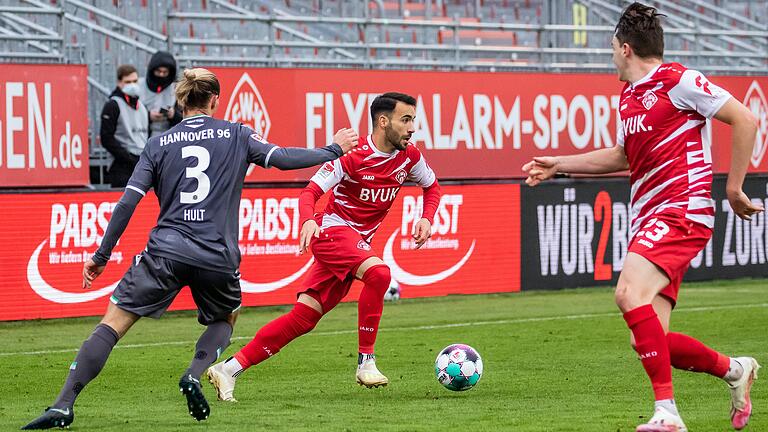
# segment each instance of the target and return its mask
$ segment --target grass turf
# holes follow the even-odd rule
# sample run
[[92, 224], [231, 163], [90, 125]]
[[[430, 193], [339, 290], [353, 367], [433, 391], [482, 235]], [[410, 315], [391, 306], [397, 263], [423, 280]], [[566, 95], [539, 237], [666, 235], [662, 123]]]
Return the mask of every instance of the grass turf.
[[[632, 431], [652, 413], [652, 395], [649, 383], [629, 344], [628, 332], [613, 303], [611, 289], [601, 288], [547, 292], [412, 299], [386, 304], [377, 346], [379, 368], [391, 379], [389, 388], [367, 390], [354, 384], [357, 341], [355, 303], [342, 304], [323, 319], [314, 332], [295, 341], [275, 357], [243, 374], [234, 393], [241, 403], [226, 404], [215, 400], [215, 393], [206, 382], [203, 388], [212, 406], [212, 417], [199, 424], [188, 415], [183, 397], [177, 390], [177, 381], [193, 354], [194, 342], [202, 330], [191, 312], [170, 313], [160, 320], [140, 320], [116, 348], [100, 376], [85, 388], [75, 407], [76, 419], [71, 430], [170, 430], [251, 431], [255, 430], [332, 431], [432, 431], [445, 427], [484, 430], [545, 431]], [[15, 430], [38, 415], [55, 397], [79, 346], [98, 322], [98, 317], [30, 322], [0, 323], [0, 430]], [[692, 335], [724, 353], [753, 356], [768, 365], [768, 280], [742, 280], [684, 285], [671, 329]], [[730, 431], [728, 390], [722, 382], [707, 375], [674, 371], [678, 404], [690, 431]], [[467, 392], [454, 393], [442, 388], [434, 377], [433, 362], [440, 349], [456, 341], [474, 346], [484, 358], [485, 372], [477, 387]], [[284, 312], [287, 308], [249, 308], [241, 313], [227, 356], [246, 343], [260, 326]], [[768, 431], [768, 384], [758, 381], [753, 388], [754, 415], [747, 430]]]

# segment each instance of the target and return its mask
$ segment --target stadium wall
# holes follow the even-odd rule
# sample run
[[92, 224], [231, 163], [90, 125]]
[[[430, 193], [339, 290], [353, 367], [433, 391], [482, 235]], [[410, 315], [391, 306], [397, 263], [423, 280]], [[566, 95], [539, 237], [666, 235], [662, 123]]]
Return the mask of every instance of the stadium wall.
[[[533, 189], [519, 185], [520, 167], [534, 155], [571, 153], [614, 145], [619, 82], [610, 74], [521, 74], [217, 68], [223, 89], [220, 116], [248, 124], [270, 140], [285, 146], [323, 146], [336, 129], [352, 124], [364, 133], [370, 129], [368, 107], [373, 96], [393, 88], [419, 96], [419, 132], [414, 139], [446, 185], [434, 237], [425, 250], [411, 251], [408, 228], [420, 210], [419, 189], [404, 187], [373, 245], [404, 287], [404, 297], [563, 288], [614, 283], [626, 249], [628, 185], [625, 178], [556, 181]], [[88, 148], [87, 135], [87, 69], [83, 66], [24, 65], [21, 69], [0, 67], [4, 82], [0, 89], [0, 266], [0, 320], [100, 315], [116, 282], [143, 248], [158, 211], [155, 198], [145, 199], [95, 291], [80, 289], [82, 260], [96, 249], [120, 193], [60, 189], [72, 185], [87, 185]], [[314, 170], [291, 172], [256, 169], [247, 178], [261, 188], [246, 188], [240, 206], [244, 304], [248, 306], [292, 303], [310, 257], [295, 255], [298, 233], [296, 206], [299, 189], [278, 183], [306, 181]], [[723, 197], [723, 174], [716, 179], [717, 229], [713, 241], [688, 274], [692, 280], [748, 276], [765, 277], [768, 234], [765, 214], [748, 223], [735, 219]], [[745, 189], [750, 196], [767, 202], [768, 105], [762, 88], [768, 89], [767, 77], [715, 77], [716, 81], [745, 103], [760, 120], [760, 129]], [[728, 128], [714, 125], [713, 161], [716, 172], [726, 173], [730, 161]], [[188, 309], [194, 307], [188, 294], [182, 294], [171, 309]], [[21, 187], [61, 188], [48, 192], [14, 189]]]
[[[108, 299], [121, 277], [144, 247], [159, 210], [155, 196], [149, 195], [138, 207], [128, 228], [113, 252], [112, 260], [91, 291], [82, 290], [82, 264], [95, 250], [102, 237], [110, 214], [121, 194], [117, 192], [2, 193], [0, 205], [4, 210], [0, 239], [2, 262], [0, 266], [0, 320], [10, 320], [98, 315], [104, 312]], [[388, 217], [380, 227], [373, 248], [390, 266], [394, 278], [402, 284], [404, 297], [520, 291], [520, 186], [516, 184], [488, 184], [484, 185], [447, 185], [434, 224], [435, 234], [421, 250], [413, 250], [412, 228], [421, 216], [421, 188], [405, 186], [399, 192]], [[295, 302], [296, 291], [312, 261], [311, 255], [298, 255], [298, 188], [251, 188], [245, 190], [239, 206], [241, 265], [241, 283], [244, 306], [288, 304]], [[185, 289], [170, 309], [194, 309], [191, 297]], [[356, 299], [361, 286], [355, 285], [348, 298]]]
[[[423, 152], [441, 179], [506, 179], [523, 177], [522, 165], [537, 154], [568, 154], [610, 147], [615, 144], [621, 86], [615, 74], [586, 74], [378, 71], [314, 69], [273, 69], [211, 68], [222, 82], [221, 114], [227, 120], [244, 122], [270, 141], [285, 146], [318, 147], [330, 142], [337, 129], [351, 126], [363, 135], [371, 131], [370, 103], [379, 93], [395, 90], [415, 95], [419, 101], [415, 120], [417, 131], [411, 139]], [[768, 98], [768, 77], [718, 76], [711, 79], [749, 107], [762, 123], [750, 166], [750, 173], [768, 172]], [[708, 132], [712, 138], [713, 167], [714, 173], [728, 173], [730, 164], [730, 140], [730, 131], [727, 125], [715, 121]], [[307, 181], [314, 170], [254, 172], [249, 177], [249, 181]], [[640, 120], [637, 128], [645, 127]]]
[[52, 65], [0, 64], [0, 187], [41, 187], [87, 185], [89, 181], [88, 99], [88, 71], [86, 65]]
[[[523, 289], [555, 289], [616, 283], [627, 250], [629, 231], [629, 205], [630, 187], [627, 179], [581, 180], [569, 180], [549, 182], [533, 188], [523, 186], [521, 192], [521, 226], [526, 227], [522, 232], [521, 277]], [[751, 221], [744, 221], [735, 216], [725, 195], [726, 176], [717, 176], [713, 184], [713, 197], [716, 209], [714, 234], [705, 250], [694, 259], [684, 279], [690, 281], [768, 276], [768, 216], [764, 213], [753, 216]], [[744, 184], [744, 192], [754, 201], [768, 207], [768, 175], [749, 175]]]
[[[434, 236], [422, 250], [414, 250], [410, 232], [421, 211], [420, 188], [406, 186], [400, 191], [373, 244], [374, 250], [388, 263], [406, 298], [589, 286], [615, 283], [627, 247], [629, 186], [625, 178], [558, 180], [532, 188], [516, 183], [447, 185], [436, 219]], [[105, 273], [89, 292], [81, 288], [82, 262], [96, 249], [120, 192], [73, 192], [0, 194], [4, 217], [0, 237], [2, 263], [0, 267], [0, 321], [26, 319], [101, 315], [117, 282], [143, 248], [158, 213], [156, 198], [150, 195], [140, 204]], [[296, 255], [298, 236], [297, 188], [245, 188], [239, 211], [243, 304], [247, 306], [289, 304], [295, 301], [295, 293], [312, 259], [306, 255]], [[768, 252], [768, 226], [766, 214], [756, 215], [750, 223], [735, 217], [724, 195], [725, 178], [720, 176], [715, 180], [714, 195], [717, 211], [714, 237], [703, 253], [693, 261], [686, 280], [702, 280], [745, 277], [765, 277]], [[768, 206], [768, 175], [750, 175], [745, 184], [745, 193]], [[194, 309], [191, 297], [185, 289], [170, 310]], [[355, 285], [346, 300], [356, 300], [360, 286]]]
[[[365, 135], [372, 129], [368, 106], [376, 95], [394, 88], [417, 96], [419, 101], [416, 119], [417, 131], [413, 137], [441, 179], [506, 179], [523, 177], [521, 166], [533, 156], [541, 154], [568, 154], [613, 146], [617, 130], [620, 84], [613, 74], [570, 74], [382, 71], [315, 69], [272, 69], [212, 68], [222, 82], [220, 117], [249, 125], [266, 139], [284, 146], [319, 147], [330, 142], [335, 131], [349, 125]], [[0, 175], [0, 187], [37, 187], [87, 185], [89, 160], [87, 89], [87, 67], [80, 65], [0, 65]], [[760, 128], [749, 172], [768, 172], [768, 102], [764, 89], [768, 90], [768, 77], [723, 76], [712, 78], [749, 107], [760, 121]], [[731, 146], [719, 144], [731, 141], [727, 125], [716, 122], [711, 129], [714, 173], [728, 173]], [[313, 170], [295, 171], [253, 171], [247, 179], [252, 182], [307, 181]]]

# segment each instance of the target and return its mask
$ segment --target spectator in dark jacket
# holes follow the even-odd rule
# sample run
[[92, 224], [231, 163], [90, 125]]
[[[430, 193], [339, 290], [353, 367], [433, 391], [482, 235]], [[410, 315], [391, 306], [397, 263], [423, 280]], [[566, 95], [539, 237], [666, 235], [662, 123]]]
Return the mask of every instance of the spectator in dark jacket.
[[139, 102], [138, 72], [133, 65], [120, 65], [117, 70], [117, 86], [111, 94], [102, 111], [101, 118], [100, 138], [102, 146], [110, 152], [114, 159], [108, 171], [111, 187], [124, 187], [130, 177], [149, 136], [149, 113], [143, 104]]

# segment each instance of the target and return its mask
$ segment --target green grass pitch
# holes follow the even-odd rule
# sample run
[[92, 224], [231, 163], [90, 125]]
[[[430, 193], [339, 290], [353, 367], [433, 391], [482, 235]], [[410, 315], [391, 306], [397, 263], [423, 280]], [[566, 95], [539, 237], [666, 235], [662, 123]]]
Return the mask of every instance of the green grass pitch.
[[[213, 408], [210, 419], [197, 424], [187, 413], [184, 400], [176, 385], [193, 354], [194, 342], [202, 330], [191, 312], [170, 313], [160, 320], [141, 320], [114, 350], [102, 374], [85, 389], [75, 407], [76, 418], [71, 430], [124, 431], [128, 430], [241, 431], [268, 430], [313, 431], [434, 431], [443, 428], [491, 431], [632, 431], [652, 413], [652, 394], [648, 380], [629, 345], [628, 331], [614, 305], [610, 288], [413, 299], [386, 304], [377, 346], [379, 367], [391, 380], [388, 388], [368, 390], [354, 384], [357, 344], [355, 303], [342, 304], [323, 319], [314, 332], [293, 342], [275, 357], [250, 370], [240, 377], [235, 394], [241, 403], [231, 404], [215, 401], [215, 393], [206, 381], [203, 388]], [[18, 429], [54, 400], [77, 348], [98, 322], [98, 317], [34, 322], [0, 323], [0, 431]], [[673, 314], [672, 329], [692, 335], [725, 354], [750, 355], [768, 366], [768, 280], [742, 280], [684, 285], [678, 308]], [[674, 371], [678, 405], [690, 431], [730, 431], [728, 390], [721, 381], [706, 375]], [[482, 354], [486, 371], [476, 388], [457, 394], [442, 388], [434, 376], [433, 363], [439, 350], [453, 342], [468, 343]], [[246, 343], [260, 326], [288, 309], [284, 308], [248, 308], [240, 316], [227, 357]], [[768, 379], [762, 379], [753, 388], [754, 415], [747, 431], [768, 431]]]

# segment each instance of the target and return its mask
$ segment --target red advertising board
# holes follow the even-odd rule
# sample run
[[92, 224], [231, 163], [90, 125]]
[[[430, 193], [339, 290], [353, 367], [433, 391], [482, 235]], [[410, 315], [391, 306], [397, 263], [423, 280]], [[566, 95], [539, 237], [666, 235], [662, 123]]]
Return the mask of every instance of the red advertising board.
[[0, 187], [86, 185], [89, 181], [88, 116], [87, 67], [83, 65], [0, 64]]
[[[385, 91], [400, 91], [417, 97], [416, 133], [412, 140], [424, 153], [441, 178], [513, 178], [522, 176], [521, 166], [535, 155], [583, 152], [613, 146], [616, 138], [618, 95], [622, 87], [615, 74], [477, 73], [471, 72], [367, 71], [303, 69], [268, 69], [212, 68], [222, 83], [222, 104], [217, 115], [229, 120], [242, 122], [254, 128], [270, 141], [284, 146], [317, 147], [327, 144], [337, 129], [350, 126], [367, 135], [371, 128], [369, 106], [375, 96]], [[748, 106], [761, 122], [750, 167], [751, 172], [768, 171], [768, 103], [765, 95], [768, 90], [768, 77], [713, 76], [709, 78]], [[721, 122], [712, 122], [714, 172], [727, 173], [730, 161], [730, 130]], [[308, 179], [313, 170], [287, 172], [256, 170], [248, 177], [250, 181], [291, 181]]]
[[[115, 249], [110, 264], [91, 290], [81, 288], [82, 263], [98, 246], [119, 195], [113, 191], [52, 194], [1, 194], [0, 200], [4, 221], [0, 233], [0, 321], [26, 319], [100, 315], [104, 312], [109, 296], [137, 253], [143, 249], [158, 212], [156, 198], [150, 194], [139, 205], [128, 228]], [[421, 189], [414, 187], [402, 187], [387, 218], [378, 231], [372, 246], [388, 264], [405, 297], [413, 297], [496, 292], [520, 290], [520, 185], [487, 185], [445, 186], [443, 198], [435, 220], [433, 237], [421, 250], [414, 250], [410, 231], [420, 215]], [[245, 189], [240, 204], [240, 239], [243, 304], [247, 306], [291, 304], [312, 259], [310, 255], [296, 255], [298, 240], [298, 189]], [[170, 309], [193, 309], [194, 305], [187, 289], [183, 290]], [[348, 299], [356, 300], [360, 285], [354, 287]], [[493, 229], [489, 229], [489, 220], [498, 220]]]

